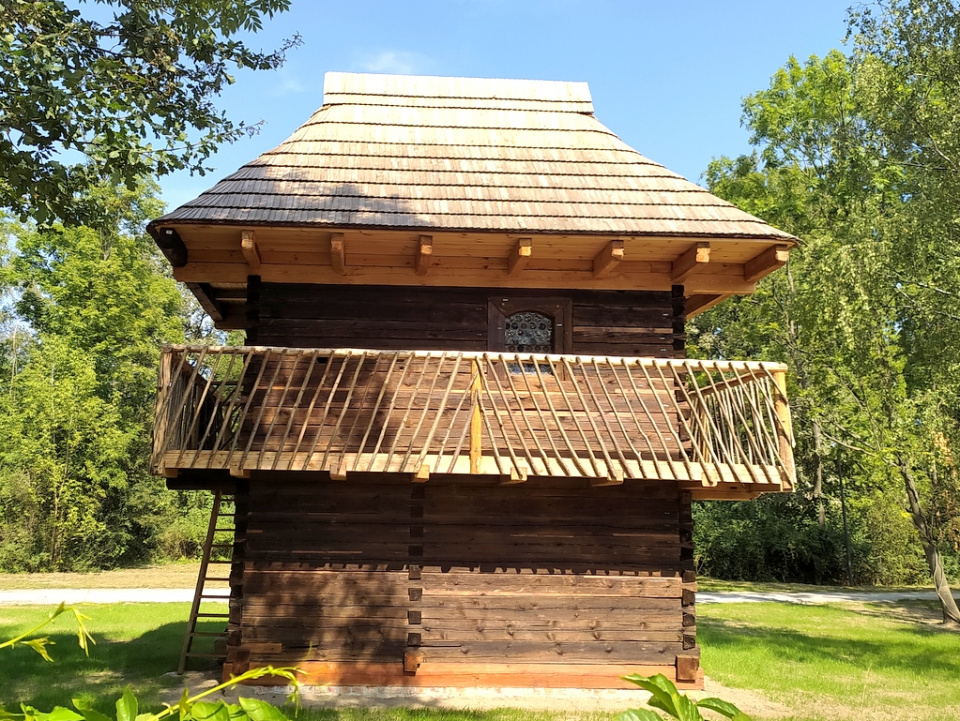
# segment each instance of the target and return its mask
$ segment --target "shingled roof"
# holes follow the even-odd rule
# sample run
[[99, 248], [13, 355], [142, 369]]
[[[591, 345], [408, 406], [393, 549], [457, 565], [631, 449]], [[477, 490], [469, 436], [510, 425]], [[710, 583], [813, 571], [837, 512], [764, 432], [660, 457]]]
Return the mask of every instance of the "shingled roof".
[[633, 150], [596, 119], [586, 83], [326, 73], [323, 106], [284, 143], [247, 164], [198, 197], [150, 224], [183, 224], [404, 229], [594, 234], [760, 240], [790, 243], [795, 238], [742, 211]]

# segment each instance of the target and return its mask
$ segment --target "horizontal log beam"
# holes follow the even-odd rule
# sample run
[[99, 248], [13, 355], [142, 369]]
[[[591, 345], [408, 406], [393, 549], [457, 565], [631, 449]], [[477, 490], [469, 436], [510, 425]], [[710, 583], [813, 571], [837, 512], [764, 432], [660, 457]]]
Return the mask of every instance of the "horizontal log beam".
[[188, 262], [188, 251], [183, 241], [177, 231], [172, 228], [165, 227], [160, 229], [157, 237], [156, 242], [161, 251], [175, 269], [186, 266]]
[[513, 276], [517, 274], [526, 267], [530, 260], [532, 255], [532, 239], [528, 238], [519, 238], [508, 259], [508, 275]]
[[674, 283], [681, 284], [691, 275], [695, 272], [701, 270], [710, 260], [710, 244], [707, 242], [698, 242], [681, 255], [673, 262], [671, 270], [671, 278]]
[[419, 240], [419, 248], [416, 263], [416, 273], [421, 276], [426, 275], [429, 269], [431, 257], [433, 253], [433, 243], [432, 236], [422, 235]]
[[593, 274], [595, 278], [601, 278], [611, 273], [624, 259], [624, 244], [623, 240], [611, 240], [606, 246], [593, 260]]
[[768, 248], [744, 264], [744, 280], [748, 282], [753, 282], [786, 264], [789, 257], [789, 246], [785, 245], [779, 245]]
[[336, 233], [331, 236], [330, 242], [331, 262], [332, 271], [342, 276], [346, 271], [345, 248], [345, 241], [343, 233]]
[[700, 294], [688, 297], [685, 306], [685, 313], [687, 320], [729, 298], [730, 294]]
[[254, 271], [258, 270], [262, 262], [261, 252], [256, 240], [255, 232], [252, 230], [245, 230], [241, 232], [241, 250], [249, 268]]
[[[263, 263], [259, 274], [265, 283], [321, 283], [328, 284], [517, 288], [566, 288], [670, 291], [674, 283], [668, 272], [655, 272], [653, 263], [624, 261], [620, 265], [617, 273], [595, 278], [592, 272], [574, 270], [544, 270], [527, 268], [513, 278], [502, 271], [481, 267], [460, 269], [457, 273], [417, 275], [409, 267], [393, 268], [352, 266], [348, 275], [336, 273], [330, 265], [294, 265]], [[192, 263], [174, 269], [174, 277], [181, 282], [245, 283], [250, 270], [245, 263]], [[683, 287], [688, 295], [708, 293], [719, 294], [752, 294], [756, 284], [744, 281], [738, 265], [735, 272], [699, 272], [690, 277]]]

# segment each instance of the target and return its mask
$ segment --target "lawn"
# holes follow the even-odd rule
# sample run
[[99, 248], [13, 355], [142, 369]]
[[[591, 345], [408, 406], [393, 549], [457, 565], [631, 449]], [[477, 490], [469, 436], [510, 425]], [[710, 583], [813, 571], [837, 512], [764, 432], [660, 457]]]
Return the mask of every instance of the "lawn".
[[[700, 606], [698, 628], [706, 673], [730, 688], [732, 694], [748, 688], [767, 701], [755, 718], [800, 721], [935, 721], [960, 718], [960, 634], [943, 630], [930, 622], [936, 611], [930, 604], [915, 602], [903, 604], [865, 604], [861, 606], [804, 606], [769, 603]], [[29, 699], [42, 709], [69, 702], [70, 698], [87, 698], [103, 711], [111, 710], [113, 700], [127, 683], [132, 683], [145, 703], [158, 704], [162, 690], [179, 686], [179, 678], [163, 675], [175, 666], [188, 608], [186, 604], [127, 604], [84, 607], [97, 642], [88, 659], [77, 648], [75, 630], [63, 615], [47, 633], [56, 643], [52, 650], [56, 663], [48, 664], [26, 647], [0, 652], [0, 700], [9, 707], [21, 699]], [[563, 718], [601, 719], [603, 715], [514, 711], [472, 711], [387, 709], [375, 711], [347, 709], [306, 712], [307, 721], [406, 719], [410, 721], [550, 721]], [[7, 638], [34, 623], [46, 610], [28, 607], [0, 607], [0, 637]]]

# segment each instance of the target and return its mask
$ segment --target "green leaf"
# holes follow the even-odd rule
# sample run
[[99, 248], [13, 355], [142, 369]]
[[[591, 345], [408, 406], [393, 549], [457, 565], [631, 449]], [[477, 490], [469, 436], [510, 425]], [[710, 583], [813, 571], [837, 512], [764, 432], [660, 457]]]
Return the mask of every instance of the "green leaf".
[[650, 706], [661, 709], [675, 718], [679, 718], [677, 705], [677, 701], [680, 697], [675, 685], [661, 673], [651, 677], [644, 677], [637, 674], [622, 677], [628, 681], [637, 685], [651, 693]]
[[616, 721], [662, 721], [662, 717], [658, 714], [647, 709], [629, 709], [617, 715]]
[[732, 719], [737, 717], [737, 715], [742, 713], [735, 705], [719, 698], [710, 697], [701, 700], [696, 704], [700, 708], [705, 708], [714, 711]]
[[240, 697], [237, 701], [251, 721], [290, 721], [279, 709], [267, 702], [261, 700], [245, 698]]
[[229, 706], [224, 701], [212, 702], [198, 701], [192, 705], [190, 709], [189, 718], [195, 719], [195, 721], [230, 721], [231, 715]]
[[124, 689], [122, 697], [116, 701], [117, 721], [136, 721], [138, 712], [138, 702], [132, 691], [130, 685]]
[[73, 705], [80, 713], [86, 721], [112, 721], [109, 717], [95, 710], [90, 706], [90, 702], [84, 699], [78, 699], [80, 698], [72, 700]]
[[42, 637], [23, 641], [24, 645], [28, 646], [33, 649], [45, 660], [49, 662], [53, 661], [46, 648], [49, 645], [55, 645], [55, 643], [46, 637]]
[[41, 712], [34, 710], [33, 716], [39, 721], [84, 721], [82, 716], [71, 710], [63, 707], [58, 706], [49, 712]]

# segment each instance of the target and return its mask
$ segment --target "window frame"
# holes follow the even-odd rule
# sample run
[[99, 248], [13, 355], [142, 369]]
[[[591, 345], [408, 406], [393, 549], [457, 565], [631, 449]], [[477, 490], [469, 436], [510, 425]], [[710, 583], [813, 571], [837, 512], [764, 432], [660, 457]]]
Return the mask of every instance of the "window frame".
[[551, 318], [553, 322], [553, 349], [550, 354], [563, 354], [573, 352], [572, 303], [571, 298], [557, 297], [535, 297], [505, 294], [488, 298], [488, 336], [487, 349], [492, 352], [506, 352], [505, 334], [506, 318], [521, 312], [535, 312]]

